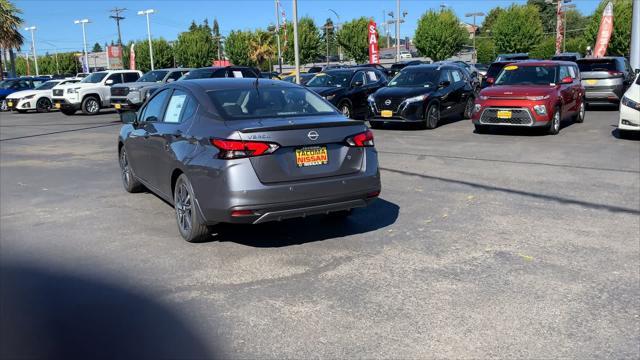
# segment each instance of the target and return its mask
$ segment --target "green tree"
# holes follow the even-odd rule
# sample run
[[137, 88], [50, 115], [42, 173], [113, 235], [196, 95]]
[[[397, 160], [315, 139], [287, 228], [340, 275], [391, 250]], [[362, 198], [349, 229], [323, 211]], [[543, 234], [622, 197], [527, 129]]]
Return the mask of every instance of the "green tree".
[[481, 25], [480, 32], [482, 34], [487, 34], [491, 33], [491, 30], [495, 21], [499, 15], [505, 10], [499, 7], [495, 7], [490, 10], [485, 17]]
[[[19, 16], [22, 12], [7, 0], [0, 0], [0, 48], [8, 49], [11, 63], [11, 72], [16, 73], [16, 64], [13, 49], [19, 49], [25, 40], [19, 31], [19, 27], [23, 24], [23, 19]], [[3, 72], [0, 70], [0, 79], [3, 79]], [[0, 66], [2, 65], [0, 59]]]
[[321, 30], [322, 54], [326, 57], [328, 52], [329, 56], [338, 54], [337, 47], [337, 41], [336, 37], [335, 26], [332, 19], [328, 18], [325, 23], [322, 27]]
[[[298, 23], [299, 49], [300, 64], [313, 63], [323, 54], [319, 31], [312, 18], [308, 17], [301, 17]], [[285, 62], [292, 64], [295, 62], [294, 55], [294, 45], [293, 26], [287, 26], [286, 30], [288, 40], [286, 45], [283, 50], [283, 55]]]
[[[173, 67], [174, 65], [174, 54], [173, 49], [169, 43], [163, 38], [152, 39], [154, 63], [154, 68], [157, 69]], [[136, 69], [145, 72], [151, 70], [150, 61], [148, 40], [136, 40], [134, 49], [135, 55]], [[129, 63], [131, 42], [123, 47], [123, 66], [128, 67]]]
[[93, 47], [91, 51], [92, 52], [102, 52], [103, 50], [101, 46], [98, 42], [96, 42]]
[[251, 49], [252, 33], [249, 31], [233, 30], [228, 35], [225, 42], [225, 53], [227, 57], [233, 65], [248, 66], [254, 66], [255, 64], [250, 58]]
[[556, 45], [556, 40], [554, 36], [546, 36], [542, 41], [529, 52], [529, 55], [533, 58], [544, 59], [548, 59], [555, 55]]
[[477, 38], [476, 42], [477, 60], [479, 63], [488, 64], [494, 61], [497, 55], [495, 45], [490, 38]]
[[538, 10], [538, 15], [541, 22], [543, 28], [543, 32], [548, 34], [556, 32], [557, 16], [557, 5], [553, 3], [548, 3], [544, 0], [528, 0], [527, 5], [535, 6]]
[[543, 30], [537, 7], [530, 5], [516, 5], [514, 4], [498, 15], [492, 29], [492, 36], [498, 52], [514, 53], [519, 52], [527, 52], [531, 51], [540, 43], [543, 38]]
[[588, 44], [584, 38], [585, 37], [576, 37], [574, 38], [570, 38], [566, 39], [566, 51], [569, 52], [577, 52], [583, 54], [581, 55], [585, 55], [586, 48]]
[[584, 38], [587, 44], [594, 48], [597, 35], [603, 11], [609, 1], [613, 2], [613, 30], [607, 51], [608, 55], [628, 55], [630, 51], [631, 28], [632, 10], [632, 4], [631, 0], [603, 0], [591, 17], [584, 32]]
[[582, 33], [583, 34], [588, 22], [589, 18], [584, 16], [578, 11], [574, 9], [570, 9], [565, 12], [566, 22], [565, 26], [566, 28], [566, 35], [567, 39], [578, 37], [582, 37]]
[[262, 69], [269, 69], [271, 72], [271, 62], [276, 53], [274, 38], [272, 33], [258, 29], [253, 33], [249, 42], [250, 51], [249, 53], [249, 57], [253, 63], [258, 65]]
[[369, 32], [368, 29], [369, 20], [365, 17], [361, 17], [348, 22], [343, 23], [337, 34], [337, 40], [342, 48], [344, 54], [348, 59], [352, 59], [359, 63], [368, 62], [369, 55], [368, 48], [369, 44], [368, 37]]
[[460, 21], [452, 10], [447, 9], [439, 12], [431, 10], [422, 15], [418, 21], [414, 39], [414, 43], [419, 52], [435, 61], [445, 60], [461, 50], [468, 36], [466, 30], [460, 26]]
[[[218, 20], [214, 18], [214, 20], [212, 28], [212, 38], [214, 42], [213, 47], [214, 58], [215, 60], [219, 60], [223, 53], [221, 37]], [[218, 49], [218, 48], [220, 44], [220, 49]], [[220, 53], [220, 57], [218, 56]]]
[[174, 47], [174, 51], [177, 64], [181, 66], [190, 67], [198, 67], [211, 66], [213, 60], [217, 55], [217, 50], [215, 46], [217, 41], [214, 42], [211, 29], [208, 24], [208, 21], [205, 20], [202, 25], [197, 25], [193, 21], [188, 31], [180, 33]]

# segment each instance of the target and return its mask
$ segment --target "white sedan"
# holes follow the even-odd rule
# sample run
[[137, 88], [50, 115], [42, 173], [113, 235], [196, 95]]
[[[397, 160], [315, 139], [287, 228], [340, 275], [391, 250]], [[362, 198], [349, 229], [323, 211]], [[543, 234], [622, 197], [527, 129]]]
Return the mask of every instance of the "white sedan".
[[57, 79], [48, 81], [33, 89], [20, 91], [10, 94], [6, 99], [7, 106], [9, 110], [14, 110], [20, 112], [26, 112], [29, 110], [35, 110], [38, 112], [46, 112], [52, 109], [52, 90], [55, 86], [65, 84], [75, 83], [81, 81], [78, 79]]
[[628, 131], [633, 131], [637, 132], [640, 131], [640, 73], [639, 73], [632, 84], [625, 93], [621, 101], [619, 112], [620, 116], [618, 128], [621, 134]]

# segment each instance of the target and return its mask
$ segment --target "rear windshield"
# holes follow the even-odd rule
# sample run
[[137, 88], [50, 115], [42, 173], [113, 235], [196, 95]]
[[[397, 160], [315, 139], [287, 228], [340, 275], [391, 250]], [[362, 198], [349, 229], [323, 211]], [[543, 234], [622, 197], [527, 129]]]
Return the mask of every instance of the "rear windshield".
[[491, 77], [495, 78], [506, 64], [507, 63], [492, 63], [489, 67], [486, 74], [487, 77]]
[[321, 115], [334, 115], [338, 112], [328, 103], [312, 91], [302, 88], [253, 88], [247, 88], [209, 91], [208, 94], [214, 105], [225, 120], [240, 120], [244, 119], [290, 117]]
[[435, 69], [422, 69], [418, 70], [416, 69], [406, 68], [393, 78], [389, 83], [388, 87], [434, 87], [439, 77], [439, 72]]
[[497, 85], [548, 85], [556, 82], [556, 75], [558, 67], [556, 66], [525, 66], [509, 65], [503, 69], [495, 83]]
[[617, 71], [617, 66], [616, 61], [612, 59], [586, 59], [582, 60], [578, 60], [577, 63], [580, 71], [583, 72], [612, 71]]

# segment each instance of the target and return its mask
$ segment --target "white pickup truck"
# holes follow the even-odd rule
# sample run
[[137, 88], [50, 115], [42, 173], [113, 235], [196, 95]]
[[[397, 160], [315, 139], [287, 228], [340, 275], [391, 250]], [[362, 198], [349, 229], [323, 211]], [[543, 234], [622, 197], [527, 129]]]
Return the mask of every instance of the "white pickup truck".
[[65, 85], [59, 85], [53, 88], [53, 95], [52, 99], [55, 108], [59, 109], [66, 115], [73, 115], [79, 110], [86, 114], [91, 115], [97, 114], [101, 108], [110, 106], [110, 90], [112, 85], [117, 84], [131, 82], [135, 81], [143, 75], [140, 71], [130, 70], [111, 70], [92, 73], [78, 83]]

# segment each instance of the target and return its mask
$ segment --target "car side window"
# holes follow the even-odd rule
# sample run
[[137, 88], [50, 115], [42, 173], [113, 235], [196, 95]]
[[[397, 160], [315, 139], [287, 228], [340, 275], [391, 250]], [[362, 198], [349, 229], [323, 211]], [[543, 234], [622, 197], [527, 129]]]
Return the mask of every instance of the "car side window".
[[174, 81], [179, 79], [184, 73], [179, 71], [175, 71], [171, 73], [170, 74], [167, 78], [167, 83], [171, 78]]
[[453, 82], [456, 83], [461, 81], [462, 80], [462, 76], [460, 72], [457, 70], [455, 70], [451, 72], [451, 74], [453, 78]]
[[367, 78], [367, 83], [375, 83], [379, 81], [380, 79], [376, 71], [368, 71], [366, 72]]
[[243, 77], [247, 78], [253, 78], [257, 76], [255, 74], [252, 70], [248, 69], [242, 69], [240, 70], [243, 76]]
[[363, 71], [359, 71], [361, 72], [356, 73], [353, 78], [351, 82], [352, 87], [356, 82], [360, 81], [363, 84], [365, 84], [364, 72]]
[[123, 74], [124, 82], [126, 83], [130, 82], [134, 82], [140, 78], [138, 77], [140, 77], [138, 73], [125, 73]]
[[573, 66], [569, 66], [568, 69], [568, 71], [570, 75], [573, 79], [576, 79], [577, 78], [577, 74], [574, 67]]
[[122, 83], [122, 75], [121, 73], [117, 73], [109, 76], [106, 80], [106, 81], [111, 80], [114, 82], [111, 84], [117, 84]]
[[162, 113], [166, 100], [170, 93], [170, 89], [165, 89], [155, 95], [146, 105], [142, 112], [141, 121], [148, 122], [155, 122], [161, 120]]
[[559, 72], [559, 76], [560, 80], [561, 80], [567, 77], [570, 77], [570, 74], [568, 70], [567, 66], [560, 66]]
[[181, 123], [193, 116], [197, 107], [197, 103], [194, 98], [190, 96], [185, 92], [181, 90], [175, 90], [172, 95], [167, 106], [167, 107], [163, 121], [166, 123]]
[[442, 71], [441, 69], [439, 83], [441, 83], [445, 81], [451, 82], [451, 80], [450, 71], [448, 70], [443, 69]]

